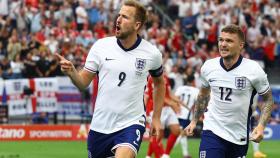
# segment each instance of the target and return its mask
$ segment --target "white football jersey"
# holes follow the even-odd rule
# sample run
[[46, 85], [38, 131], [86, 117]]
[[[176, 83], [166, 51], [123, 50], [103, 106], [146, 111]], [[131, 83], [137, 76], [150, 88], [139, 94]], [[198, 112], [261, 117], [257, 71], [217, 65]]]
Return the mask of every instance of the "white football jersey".
[[153, 76], [160, 76], [162, 73], [162, 56], [159, 50], [145, 40], [138, 37], [138, 40], [132, 48], [128, 49], [123, 48], [120, 42], [116, 37], [107, 37], [97, 41], [92, 47], [89, 52], [84, 68], [86, 70], [93, 73], [97, 73], [99, 78], [98, 87], [98, 91], [92, 121], [90, 126], [92, 130], [106, 134], [115, 132], [125, 128], [134, 124], [139, 124], [144, 126], [145, 118], [145, 112], [143, 99], [144, 91], [147, 81], [147, 77], [149, 73]]
[[187, 120], [185, 119], [191, 120], [192, 116], [192, 114], [190, 110], [188, 109], [192, 109], [193, 105], [194, 105], [198, 95], [199, 91], [199, 89], [195, 87], [185, 85], [183, 86], [178, 87], [175, 93], [175, 95], [179, 97], [182, 102], [186, 105], [186, 107], [182, 106], [181, 107], [181, 111], [178, 115], [177, 113], [178, 118]]
[[211, 90], [210, 99], [207, 109], [205, 113], [204, 125], [203, 130], [210, 130], [217, 135], [222, 138], [233, 143], [241, 145], [246, 145], [249, 134], [249, 118], [252, 112], [251, 107], [253, 100], [255, 94], [263, 95], [270, 89], [268, 81], [267, 76], [259, 64], [252, 60], [244, 58], [240, 56], [237, 63], [230, 69], [228, 71], [224, 66], [222, 58], [218, 57], [205, 62], [201, 69], [202, 84], [205, 88], [210, 86]]

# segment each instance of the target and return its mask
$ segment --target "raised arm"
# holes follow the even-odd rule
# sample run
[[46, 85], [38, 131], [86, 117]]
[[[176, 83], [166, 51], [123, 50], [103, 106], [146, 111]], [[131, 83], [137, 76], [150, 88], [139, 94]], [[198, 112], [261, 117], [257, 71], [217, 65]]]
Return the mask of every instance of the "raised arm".
[[272, 108], [274, 103], [271, 88], [270, 90], [263, 95], [262, 94], [263, 100], [263, 104], [261, 109], [261, 113], [260, 117], [259, 122], [256, 128], [253, 130], [252, 135], [250, 139], [251, 140], [255, 142], [259, 142], [263, 139], [264, 131], [265, 127], [271, 116]]
[[65, 74], [69, 76], [73, 83], [79, 90], [83, 90], [88, 87], [92, 80], [95, 75], [95, 74], [90, 72], [83, 69], [79, 71], [77, 71], [72, 62], [67, 60], [62, 56], [56, 53], [55, 55], [58, 57], [61, 68], [61, 71]]
[[193, 130], [194, 130], [199, 119], [204, 113], [209, 101], [210, 97], [210, 88], [201, 87], [195, 104], [193, 117], [191, 122], [185, 129], [186, 134], [189, 136], [193, 135]]

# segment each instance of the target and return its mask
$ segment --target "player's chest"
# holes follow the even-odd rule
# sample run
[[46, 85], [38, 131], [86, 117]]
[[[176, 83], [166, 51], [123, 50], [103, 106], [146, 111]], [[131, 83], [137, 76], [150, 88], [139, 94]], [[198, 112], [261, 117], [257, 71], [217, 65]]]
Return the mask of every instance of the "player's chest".
[[217, 87], [221, 89], [224, 87], [225, 89], [228, 88], [238, 90], [244, 90], [251, 89], [252, 87], [252, 86], [249, 79], [247, 78], [249, 78], [245, 73], [241, 73], [236, 71], [232, 72], [228, 72], [216, 70], [212, 72], [207, 76], [207, 80], [210, 86], [213, 87]]
[[135, 76], [146, 76], [148, 72], [150, 65], [151, 60], [149, 58], [138, 55], [124, 54], [109, 54], [111, 55], [104, 56], [102, 60], [101, 69], [103, 71], [111, 73], [116, 73], [123, 72], [130, 75]]

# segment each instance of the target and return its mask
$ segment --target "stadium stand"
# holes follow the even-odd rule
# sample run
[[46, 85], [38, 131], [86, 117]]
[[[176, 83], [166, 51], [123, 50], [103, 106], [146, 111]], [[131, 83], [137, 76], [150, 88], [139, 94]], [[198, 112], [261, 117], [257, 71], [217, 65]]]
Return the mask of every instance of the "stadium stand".
[[[219, 56], [216, 44], [219, 30], [224, 26], [228, 24], [233, 23], [241, 26], [246, 34], [246, 48], [244, 49], [243, 56], [256, 60], [264, 69], [267, 73], [270, 81], [273, 85], [279, 85], [280, 81], [280, 21], [275, 19], [280, 19], [280, 0], [236, 0], [236, 1], [224, 0], [139, 0], [147, 6], [149, 17], [147, 24], [141, 33], [142, 37], [150, 41], [158, 47], [163, 52], [164, 66], [169, 77], [174, 81], [173, 89], [183, 84], [183, 80], [189, 75], [194, 75], [196, 79], [196, 86], [200, 87], [199, 78], [199, 69], [205, 60]], [[3, 80], [18, 79], [27, 79], [63, 76], [58, 65], [58, 61], [53, 54], [58, 52], [74, 63], [76, 67], [82, 68], [91, 45], [98, 39], [114, 34], [114, 23], [117, 9], [123, 0], [22, 0], [0, 0], [0, 75]], [[279, 101], [277, 104], [279, 110]]]

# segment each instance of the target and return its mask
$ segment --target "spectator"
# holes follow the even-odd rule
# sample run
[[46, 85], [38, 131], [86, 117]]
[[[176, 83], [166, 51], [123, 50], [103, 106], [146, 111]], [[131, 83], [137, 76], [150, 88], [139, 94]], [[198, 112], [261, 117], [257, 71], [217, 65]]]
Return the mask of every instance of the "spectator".
[[44, 9], [41, 7], [42, 10], [40, 11], [36, 8], [31, 8], [30, 12], [31, 11], [30, 15], [29, 13], [28, 16], [28, 17], [31, 21], [31, 32], [34, 33], [38, 32], [42, 28], [41, 21], [43, 19], [44, 15]]
[[99, 18], [99, 8], [97, 6], [96, 0], [93, 0], [91, 6], [87, 11], [87, 13], [89, 17], [89, 24], [91, 27], [95, 25], [100, 19]]
[[77, 30], [80, 31], [83, 29], [84, 25], [88, 23], [87, 20], [88, 16], [86, 11], [84, 2], [83, 0], [79, 0], [79, 5], [75, 10], [75, 12], [77, 16], [76, 23], [77, 21]]
[[75, 43], [79, 45], [83, 45], [81, 46], [86, 47], [90, 44], [94, 43], [96, 40], [93, 35], [92, 30], [91, 32], [88, 28], [88, 25], [84, 25], [84, 26], [83, 30], [81, 30], [79, 35], [76, 38], [76, 39]]
[[41, 47], [39, 54], [39, 59], [36, 63], [36, 67], [38, 67], [39, 77], [49, 77], [47, 76], [47, 72], [50, 68], [50, 65], [51, 61], [49, 61], [48, 54], [49, 53], [47, 49], [45, 48], [47, 47]]
[[53, 30], [50, 34], [50, 37], [44, 41], [44, 45], [47, 46], [47, 47], [50, 51], [53, 55], [56, 51], [57, 53], [57, 47], [58, 49], [59, 42], [56, 40], [54, 31]]
[[2, 41], [0, 41], [0, 60], [4, 59], [8, 54], [6, 49], [4, 47]]
[[18, 36], [17, 35], [13, 35], [9, 40], [8, 46], [7, 48], [8, 54], [8, 58], [10, 61], [14, 59], [17, 54], [20, 54], [21, 50], [21, 45], [18, 39]]
[[182, 19], [185, 15], [186, 11], [191, 9], [191, 1], [189, 0], [178, 0], [176, 4], [178, 5], [178, 14], [179, 18], [181, 18]]
[[192, 11], [190, 8], [187, 12], [185, 17], [183, 18], [182, 23], [182, 27], [186, 35], [189, 36], [194, 39], [194, 35], [195, 35], [197, 29], [196, 28], [196, 20], [197, 16], [195, 15], [193, 15]]
[[251, 59], [254, 60], [259, 63], [262, 68], [264, 68], [265, 67], [264, 62], [264, 52], [265, 54], [263, 47], [261, 47], [260, 42], [257, 40], [256, 40], [250, 44], [246, 49], [246, 50], [248, 53]]
[[27, 16], [26, 11], [24, 7], [19, 7], [18, 12], [15, 12], [16, 20], [17, 30], [20, 32], [24, 30], [29, 30], [29, 29], [31, 22], [29, 18]]
[[8, 58], [7, 57], [3, 57], [5, 58], [1, 60], [0, 63], [0, 73], [2, 78], [5, 79], [11, 79], [12, 77], [12, 71], [10, 62]]
[[38, 50], [34, 49], [30, 51], [26, 56], [23, 61], [24, 66], [25, 68], [23, 72], [24, 77], [27, 78], [34, 78], [39, 76], [38, 72], [39, 72], [37, 65], [36, 67], [36, 62], [33, 55], [35, 51], [36, 52]]
[[261, 36], [260, 25], [259, 27], [256, 23], [256, 20], [251, 20], [251, 25], [247, 30], [247, 41], [250, 46], [254, 41], [257, 41], [261, 39], [262, 35]]
[[20, 58], [20, 54], [17, 54], [14, 59], [14, 60], [11, 61], [11, 65], [12, 73], [11, 78], [14, 79], [19, 79], [23, 77], [22, 72], [24, 68], [24, 65]]
[[0, 16], [7, 16], [8, 14], [8, 9], [9, 11], [8, 4], [8, 0], [1, 0], [0, 3], [0, 8], [1, 8], [0, 12]]
[[45, 76], [48, 77], [64, 76], [64, 74], [60, 71], [60, 67], [58, 59], [53, 55], [50, 54], [49, 58], [50, 64], [49, 69], [46, 71]]

